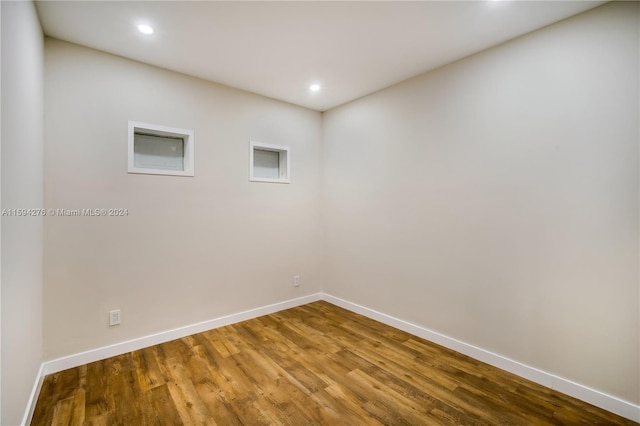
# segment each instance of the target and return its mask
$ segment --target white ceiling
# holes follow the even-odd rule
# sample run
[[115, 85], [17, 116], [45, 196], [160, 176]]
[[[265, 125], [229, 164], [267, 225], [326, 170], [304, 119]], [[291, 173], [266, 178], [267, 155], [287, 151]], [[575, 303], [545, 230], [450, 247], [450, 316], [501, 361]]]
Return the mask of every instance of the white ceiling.
[[[434, 1], [270, 2], [107, 1], [39, 1], [37, 7], [45, 35], [57, 38], [317, 110], [323, 111], [576, 14], [604, 3], [593, 1]], [[136, 30], [139, 22], [154, 26], [155, 33], [148, 37]], [[320, 92], [310, 93], [309, 84], [318, 81], [323, 86]]]

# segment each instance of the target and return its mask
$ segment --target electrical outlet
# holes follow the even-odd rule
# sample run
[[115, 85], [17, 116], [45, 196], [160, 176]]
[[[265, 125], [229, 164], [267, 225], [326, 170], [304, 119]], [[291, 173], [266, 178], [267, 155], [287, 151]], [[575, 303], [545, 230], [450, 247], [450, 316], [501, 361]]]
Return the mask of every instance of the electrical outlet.
[[112, 326], [119, 325], [121, 322], [121, 311], [122, 310], [118, 309], [117, 310], [113, 310], [109, 311], [109, 325]]
[[294, 277], [293, 284], [294, 287], [299, 287], [301, 283], [301, 277], [299, 275], [295, 275]]

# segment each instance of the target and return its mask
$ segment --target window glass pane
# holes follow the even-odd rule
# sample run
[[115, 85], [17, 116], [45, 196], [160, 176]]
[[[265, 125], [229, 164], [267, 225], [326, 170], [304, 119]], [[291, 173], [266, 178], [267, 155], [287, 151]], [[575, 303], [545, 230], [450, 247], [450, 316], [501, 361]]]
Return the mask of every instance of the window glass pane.
[[258, 149], [254, 149], [254, 156], [253, 173], [254, 177], [263, 178], [279, 179], [280, 177], [279, 163], [280, 161], [278, 152]]
[[136, 133], [134, 136], [134, 167], [139, 168], [162, 170], [169, 170], [184, 171], [184, 140], [180, 138], [167, 137], [141, 134]]

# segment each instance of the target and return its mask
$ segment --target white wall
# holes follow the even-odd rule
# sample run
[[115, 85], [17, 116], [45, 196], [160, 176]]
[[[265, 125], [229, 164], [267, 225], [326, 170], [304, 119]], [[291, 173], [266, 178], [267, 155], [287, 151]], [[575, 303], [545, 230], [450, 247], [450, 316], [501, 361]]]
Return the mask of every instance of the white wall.
[[[42, 157], [43, 152], [43, 37], [34, 5], [30, 2], [12, 2], [2, 1], [1, 6], [2, 41], [1, 106], [2, 112], [1, 209], [38, 208], [42, 207], [43, 191]], [[2, 399], [0, 425], [20, 424], [42, 361], [42, 238], [43, 222], [41, 217], [16, 217], [2, 216], [2, 228], [1, 291], [2, 295], [1, 318], [2, 329], [1, 355]]]
[[[321, 114], [309, 110], [52, 39], [47, 39], [45, 57], [45, 203], [48, 208], [128, 208], [128, 217], [45, 217], [44, 354], [46, 360], [318, 292], [321, 288], [319, 213]], [[127, 174], [127, 124], [129, 120], [195, 130], [195, 178], [132, 174]], [[248, 182], [249, 140], [291, 147], [292, 184], [276, 184]], [[122, 325], [108, 328], [107, 310], [121, 308]], [[292, 287], [294, 274], [302, 275], [302, 287]]]
[[640, 378], [638, 180], [639, 16], [637, 3], [612, 3], [564, 21], [333, 110], [324, 114], [324, 215], [326, 271], [325, 292], [430, 329], [634, 403], [640, 402]]

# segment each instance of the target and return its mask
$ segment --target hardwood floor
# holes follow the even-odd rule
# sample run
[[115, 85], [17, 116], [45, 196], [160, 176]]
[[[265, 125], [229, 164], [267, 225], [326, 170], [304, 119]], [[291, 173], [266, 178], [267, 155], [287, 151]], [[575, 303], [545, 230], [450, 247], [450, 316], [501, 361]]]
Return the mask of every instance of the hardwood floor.
[[47, 376], [39, 396], [32, 424], [37, 425], [320, 425], [560, 425], [625, 425], [638, 424], [411, 335], [324, 302], [317, 302], [125, 354]]

